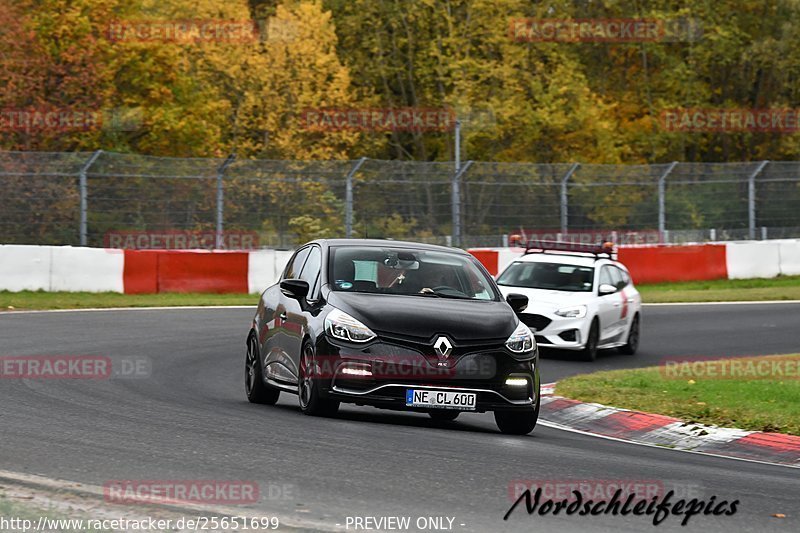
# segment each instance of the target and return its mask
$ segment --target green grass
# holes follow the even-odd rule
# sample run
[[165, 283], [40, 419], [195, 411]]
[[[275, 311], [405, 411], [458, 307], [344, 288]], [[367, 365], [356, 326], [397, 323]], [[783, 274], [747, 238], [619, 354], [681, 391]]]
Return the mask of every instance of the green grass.
[[663, 283], [637, 286], [645, 303], [696, 302], [735, 301], [794, 300], [800, 300], [800, 276], [781, 276], [773, 279], [724, 280], [687, 282]]
[[62, 309], [125, 307], [187, 306], [230, 305], [248, 305], [257, 306], [259, 295], [239, 294], [219, 294], [173, 293], [130, 295], [109, 292], [99, 293], [75, 292], [59, 292], [51, 293], [39, 291], [34, 292], [30, 291], [14, 292], [0, 291], [0, 312], [11, 310]]
[[58, 531], [65, 533], [87, 533], [104, 531], [94, 528], [88, 528], [88, 523], [84, 521], [84, 527], [79, 529], [74, 527], [76, 523], [67, 520], [87, 520], [91, 518], [87, 513], [80, 513], [70, 509], [70, 511], [56, 510], [39, 506], [24, 500], [9, 499], [5, 494], [0, 494], [0, 515], [9, 521], [17, 519], [16, 523], [9, 523], [16, 527], [6, 531], [22, 531], [22, 520], [29, 521], [30, 532], [37, 526], [40, 517], [44, 517], [52, 521], [60, 521]]
[[665, 367], [654, 367], [639, 369], [608, 371], [573, 377], [558, 382], [556, 393], [569, 398], [629, 409], [671, 416], [689, 421], [748, 430], [767, 431], [800, 435], [800, 354], [760, 358], [740, 358], [742, 364], [764, 360], [775, 361], [788, 373], [793, 367], [793, 377], [755, 379], [746, 375], [725, 379], [702, 377], [696, 374], [669, 374]]

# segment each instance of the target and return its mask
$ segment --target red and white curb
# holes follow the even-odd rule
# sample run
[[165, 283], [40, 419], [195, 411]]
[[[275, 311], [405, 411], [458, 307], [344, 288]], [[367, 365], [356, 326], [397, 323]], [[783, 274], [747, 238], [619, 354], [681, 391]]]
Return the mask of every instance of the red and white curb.
[[611, 407], [594, 403], [586, 403], [554, 395], [555, 383], [542, 385], [540, 419], [552, 426], [634, 443], [692, 452], [790, 466], [800, 468], [800, 437], [782, 434], [719, 427], [687, 422], [676, 418]]

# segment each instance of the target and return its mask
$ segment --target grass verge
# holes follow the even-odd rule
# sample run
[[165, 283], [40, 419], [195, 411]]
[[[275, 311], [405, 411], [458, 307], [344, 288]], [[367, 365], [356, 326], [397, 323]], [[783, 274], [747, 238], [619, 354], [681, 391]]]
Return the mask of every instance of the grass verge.
[[800, 276], [782, 276], [775, 278], [768, 279], [724, 280], [664, 283], [637, 286], [645, 303], [702, 302], [733, 301], [800, 300]]
[[56, 510], [33, 505], [29, 502], [17, 501], [8, 498], [0, 493], [0, 516], [5, 519], [9, 527], [2, 531], [33, 531], [39, 525], [39, 519], [43, 520], [44, 530], [58, 531], [64, 533], [91, 533], [104, 531], [91, 527], [80, 527], [82, 519], [86, 523], [88, 515], [71, 511]]
[[[257, 295], [241, 294], [223, 294], [173, 293], [129, 295], [116, 293], [60, 292], [27, 291], [17, 292], [0, 291], [0, 312], [12, 308], [18, 310], [128, 307], [181, 306], [232, 305], [257, 305]], [[740, 301], [800, 300], [800, 276], [786, 276], [772, 279], [724, 280], [654, 284], [637, 286], [645, 303]]]
[[11, 310], [75, 309], [86, 308], [133, 307], [181, 306], [240, 305], [251, 305], [255, 307], [258, 302], [258, 296], [247, 294], [209, 294], [187, 293], [172, 293], [129, 295], [109, 292], [98, 293], [76, 292], [57, 292], [51, 293], [40, 291], [28, 291], [16, 292], [0, 291], [0, 312]]
[[[556, 394], [578, 400], [675, 417], [689, 421], [748, 430], [766, 431], [800, 435], [800, 354], [793, 355], [727, 359], [727, 363], [706, 361], [669, 367], [663, 366], [638, 369], [607, 371], [567, 378], [557, 383]], [[709, 369], [717, 369], [716, 377], [711, 377]], [[720, 377], [722, 368], [728, 368], [724, 378]], [[778, 368], [783, 369], [783, 377], [778, 375]]]

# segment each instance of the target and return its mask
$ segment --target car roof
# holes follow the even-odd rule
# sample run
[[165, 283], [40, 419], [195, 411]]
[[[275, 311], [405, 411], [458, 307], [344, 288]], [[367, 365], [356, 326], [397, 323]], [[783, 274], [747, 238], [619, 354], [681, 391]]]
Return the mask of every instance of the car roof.
[[531, 253], [516, 258], [513, 262], [530, 262], [553, 263], [581, 266], [585, 266], [594, 267], [606, 264], [617, 264], [617, 262], [602, 258], [588, 257], [590, 256], [565, 253]]
[[406, 241], [402, 241], [387, 239], [319, 239], [311, 242], [326, 247], [351, 246], [382, 247], [403, 248], [432, 251], [436, 251], [453, 253], [461, 255], [470, 255], [465, 251], [458, 248], [453, 248], [444, 246]]

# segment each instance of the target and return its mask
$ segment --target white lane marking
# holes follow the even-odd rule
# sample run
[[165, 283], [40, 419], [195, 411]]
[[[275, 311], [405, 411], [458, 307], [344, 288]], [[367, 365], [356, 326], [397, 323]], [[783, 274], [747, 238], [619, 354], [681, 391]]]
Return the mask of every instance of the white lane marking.
[[580, 434], [586, 436], [604, 439], [633, 445], [657, 448], [663, 450], [717, 457], [727, 459], [767, 465], [800, 469], [800, 465], [795, 465], [780, 463], [775, 463], [766, 461], [716, 454], [711, 452], [667, 447], [667, 446], [643, 442], [628, 440], [610, 436], [602, 435], [568, 427], [557, 423], [549, 422], [540, 418], [538, 424], [553, 429]]
[[[286, 527], [304, 529], [310, 528], [318, 531], [343, 531], [343, 527], [334, 527], [329, 524], [310, 519], [300, 519], [270, 512], [266, 510], [260, 510], [249, 508], [238, 508], [212, 505], [208, 506], [189, 502], [167, 503], [148, 503], [144, 506], [162, 507], [179, 510], [190, 510], [212, 514], [216, 516], [236, 516], [250, 518], [259, 518], [267, 514], [279, 519], [281, 527]], [[105, 492], [103, 487], [41, 476], [4, 470], [0, 470], [0, 480], [43, 489], [79, 493], [93, 497], [105, 498]]]
[[[58, 313], [75, 312], [125, 311], [168, 310], [191, 310], [214, 309], [252, 309], [257, 307], [257, 302], [252, 305], [219, 305], [197, 306], [149, 306], [127, 307], [90, 308], [68, 309], [32, 310], [14, 310], [8, 311], [0, 309], [0, 316], [8, 314]], [[647, 307], [670, 306], [711, 306], [734, 305], [752, 305], [763, 304], [767, 305], [782, 304], [800, 304], [800, 300], [771, 300], [769, 301], [746, 301], [714, 302], [681, 302], [659, 303], [644, 303], [641, 305]]]
[[656, 303], [642, 303], [642, 306], [652, 307], [663, 306], [709, 306], [732, 305], [749, 305], [764, 304], [768, 305], [781, 304], [800, 304], [800, 300], [766, 300], [764, 301], [732, 301], [710, 302], [678, 302]]
[[10, 314], [56, 313], [79, 312], [123, 311], [172, 310], [193, 310], [216, 309], [253, 309], [257, 308], [257, 303], [250, 305], [220, 305], [198, 306], [180, 306], [128, 307], [92, 308], [68, 309], [34, 310], [18, 310], [6, 311], [0, 310], [0, 316]]

